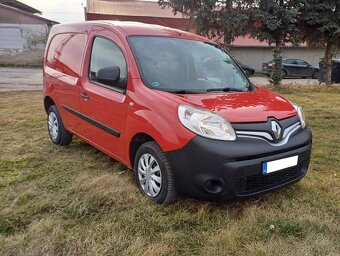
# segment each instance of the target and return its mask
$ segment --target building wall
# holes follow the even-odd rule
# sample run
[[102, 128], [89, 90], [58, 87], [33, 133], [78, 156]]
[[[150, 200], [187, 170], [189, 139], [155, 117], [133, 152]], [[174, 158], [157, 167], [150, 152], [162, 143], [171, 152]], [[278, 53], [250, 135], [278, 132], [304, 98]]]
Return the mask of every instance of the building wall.
[[[267, 62], [273, 59], [273, 48], [269, 47], [233, 47], [231, 51], [231, 55], [235, 57], [239, 62], [249, 65], [255, 68], [256, 72], [260, 72], [262, 68], [262, 63]], [[302, 47], [300, 48], [284, 48], [282, 54], [283, 58], [297, 58], [302, 59], [308, 62], [313, 65], [318, 67], [320, 59], [324, 56], [324, 49], [320, 48], [313, 48], [313, 49]]]
[[42, 66], [45, 46], [48, 37], [49, 29], [46, 24], [6, 24], [2, 23], [4, 24], [0, 24], [0, 66]]

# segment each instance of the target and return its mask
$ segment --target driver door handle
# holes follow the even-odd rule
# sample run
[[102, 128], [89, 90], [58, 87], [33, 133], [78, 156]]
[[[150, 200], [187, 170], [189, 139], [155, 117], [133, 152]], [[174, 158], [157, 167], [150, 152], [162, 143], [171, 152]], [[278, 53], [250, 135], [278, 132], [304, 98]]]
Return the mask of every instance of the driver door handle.
[[80, 96], [85, 100], [89, 100], [89, 96], [85, 93], [81, 93]]

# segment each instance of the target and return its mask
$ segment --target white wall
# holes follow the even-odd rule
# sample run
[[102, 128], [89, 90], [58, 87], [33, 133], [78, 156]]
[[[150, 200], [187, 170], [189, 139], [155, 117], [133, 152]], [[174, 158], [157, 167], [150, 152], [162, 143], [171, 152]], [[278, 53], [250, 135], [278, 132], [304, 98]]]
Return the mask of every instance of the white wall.
[[42, 66], [43, 60], [43, 56], [46, 43], [49, 31], [48, 25], [42, 24], [10, 24], [0, 23], [0, 65], [3, 66], [11, 65], [14, 66]]
[[[273, 48], [267, 47], [266, 48], [262, 47], [233, 47], [231, 51], [231, 55], [235, 57], [238, 61], [244, 64], [249, 65], [255, 68], [256, 72], [260, 72], [262, 68], [262, 63], [267, 62], [273, 59]], [[318, 67], [320, 59], [324, 56], [324, 50], [320, 48], [284, 48], [282, 54], [284, 58], [295, 58], [302, 59], [308, 62], [313, 65]]]

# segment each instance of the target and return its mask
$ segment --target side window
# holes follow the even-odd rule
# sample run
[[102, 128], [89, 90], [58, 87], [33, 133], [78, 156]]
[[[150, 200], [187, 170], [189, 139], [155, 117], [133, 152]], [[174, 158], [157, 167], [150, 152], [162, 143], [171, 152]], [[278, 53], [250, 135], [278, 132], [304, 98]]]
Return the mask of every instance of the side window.
[[80, 72], [83, 54], [86, 40], [86, 34], [68, 33], [63, 34], [57, 34], [52, 40], [49, 46], [48, 52], [46, 60], [46, 64], [50, 67], [69, 75], [74, 76], [79, 76]]
[[113, 87], [123, 88], [125, 86], [127, 79], [126, 61], [122, 52], [120, 48], [116, 44], [109, 40], [101, 37], [96, 37], [93, 43], [90, 62], [89, 76], [90, 80], [101, 84]]
[[292, 59], [286, 59], [288, 60], [284, 60], [283, 63], [286, 64], [294, 64]]
[[301, 65], [305, 66], [309, 64], [308, 63], [302, 60], [298, 60], [298, 64]]

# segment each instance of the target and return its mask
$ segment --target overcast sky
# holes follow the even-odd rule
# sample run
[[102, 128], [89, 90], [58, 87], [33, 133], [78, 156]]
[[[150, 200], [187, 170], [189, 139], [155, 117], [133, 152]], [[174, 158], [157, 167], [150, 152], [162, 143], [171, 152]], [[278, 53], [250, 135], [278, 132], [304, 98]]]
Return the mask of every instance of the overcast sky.
[[21, 2], [41, 11], [43, 17], [62, 23], [74, 22], [85, 21], [84, 14], [84, 7], [86, 4], [86, 0], [29, 0], [18, 0]]

